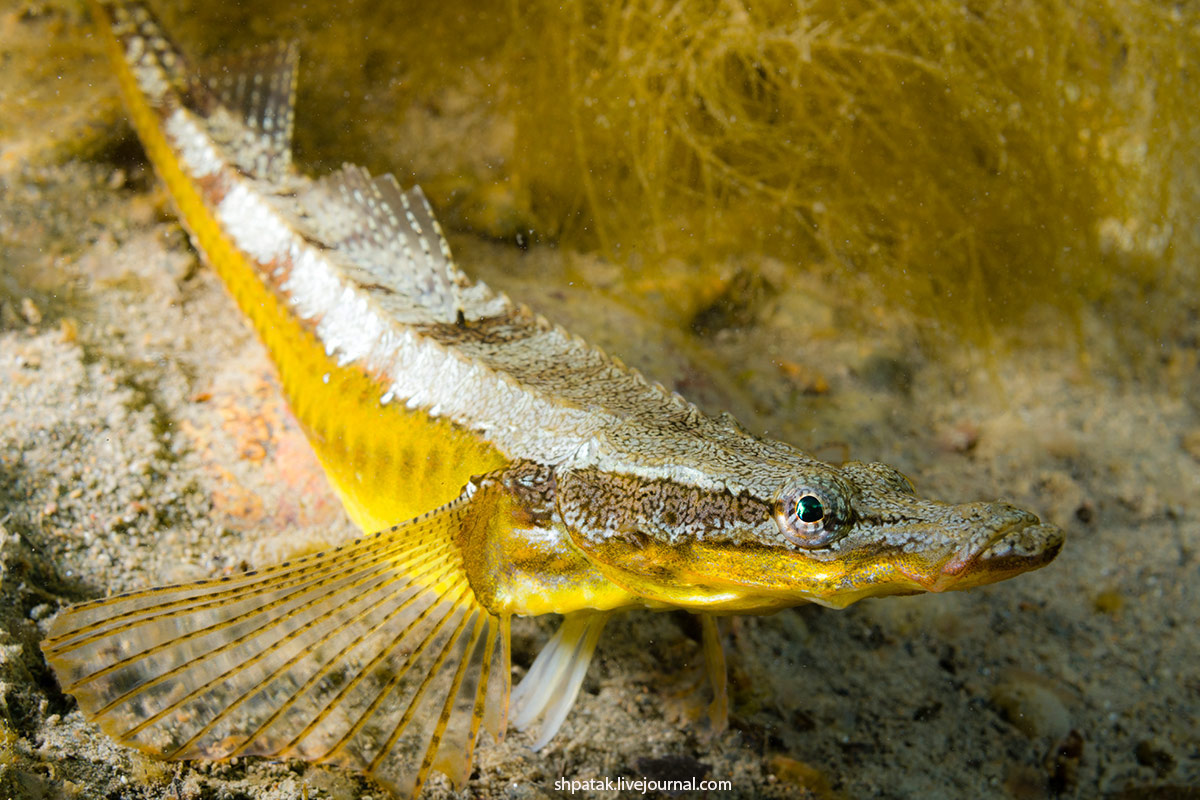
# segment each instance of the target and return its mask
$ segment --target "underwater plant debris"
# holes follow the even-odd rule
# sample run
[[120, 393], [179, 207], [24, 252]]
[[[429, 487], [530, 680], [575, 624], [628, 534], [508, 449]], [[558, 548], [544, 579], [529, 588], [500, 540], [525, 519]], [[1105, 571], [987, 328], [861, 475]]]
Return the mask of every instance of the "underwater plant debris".
[[[678, 307], [681, 328], [723, 292], [730, 255], [776, 258], [790, 266], [792, 281], [815, 269], [832, 271], [850, 292], [922, 313], [935, 331], [981, 340], [997, 330], [1019, 331], [1047, 307], [1069, 320], [1088, 301], [1124, 303], [1113, 319], [1137, 312], [1142, 289], [1195, 290], [1200, 165], [1193, 71], [1200, 44], [1200, 10], [1122, 0], [1003, 3], [923, 2], [672, 2], [457, 4], [453, 13], [416, 4], [380, 7], [350, 0], [331, 13], [197, 8], [163, 15], [191, 41], [213, 41], [215, 26], [225, 48], [320, 25], [321, 58], [304, 61], [296, 153], [319, 171], [348, 159], [382, 170], [406, 163], [449, 225], [505, 239], [550, 241], [619, 263], [634, 294], [658, 288]], [[362, 134], [347, 150], [345, 118]], [[346, 85], [369, 85], [360, 99]], [[679, 286], [680, 263], [689, 277]]]
[[1196, 215], [1196, 196], [1184, 197], [1172, 174], [1196, 174], [1195, 91], [1186, 72], [1198, 49], [1197, 20], [1185, 11], [1129, 2], [1087, 3], [836, 2], [684, 4], [643, 2], [522, 9], [526, 58], [514, 61], [516, 136], [513, 170], [530, 189], [536, 223], [573, 241], [587, 240], [624, 263], [648, 265], [670, 253], [698, 265], [748, 247], [795, 263], [830, 262], [886, 288], [891, 299], [960, 329], [1021, 321], [1024, 308], [1045, 298], [1064, 306], [1104, 296], [1126, 279], [1196, 278], [1178, 259], [1196, 254], [1195, 242], [1177, 243]]

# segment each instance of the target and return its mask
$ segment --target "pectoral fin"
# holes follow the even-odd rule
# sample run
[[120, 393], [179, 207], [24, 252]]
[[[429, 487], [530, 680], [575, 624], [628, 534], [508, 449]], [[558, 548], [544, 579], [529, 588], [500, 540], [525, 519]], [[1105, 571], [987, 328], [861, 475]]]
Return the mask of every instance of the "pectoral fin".
[[118, 741], [167, 758], [220, 758], [249, 754], [329, 762], [366, 772], [397, 792], [417, 794], [432, 767], [445, 772], [459, 785], [467, 778], [481, 723], [499, 734], [504, 728], [509, 693], [508, 620], [487, 613], [470, 590], [454, 538], [472, 514], [470, 490], [457, 500], [425, 516], [334, 550], [241, 575], [126, 594], [74, 606], [58, 615], [42, 648], [65, 690], [76, 697], [85, 715]]
[[540, 749], [552, 739], [563, 723], [577, 696], [604, 627], [609, 617], [610, 612], [577, 612], [566, 615], [559, 629], [538, 655], [525, 677], [512, 693], [512, 722], [517, 729], [529, 731], [535, 740], [534, 749]]

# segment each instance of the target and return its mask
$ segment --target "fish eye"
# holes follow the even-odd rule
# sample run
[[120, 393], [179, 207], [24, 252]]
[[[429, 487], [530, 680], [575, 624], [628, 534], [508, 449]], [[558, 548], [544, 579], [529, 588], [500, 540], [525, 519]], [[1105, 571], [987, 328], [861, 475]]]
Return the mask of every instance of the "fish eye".
[[800, 486], [786, 489], [777, 496], [774, 505], [774, 518], [782, 535], [790, 542], [804, 549], [817, 549], [828, 546], [841, 537], [836, 505], [823, 490], [810, 486]]

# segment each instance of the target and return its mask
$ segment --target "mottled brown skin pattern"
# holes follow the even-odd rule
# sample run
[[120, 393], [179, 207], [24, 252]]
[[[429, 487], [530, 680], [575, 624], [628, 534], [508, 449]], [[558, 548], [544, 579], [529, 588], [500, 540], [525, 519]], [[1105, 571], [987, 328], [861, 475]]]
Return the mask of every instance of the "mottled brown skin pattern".
[[558, 506], [564, 524], [582, 539], [591, 540], [596, 532], [606, 532], [601, 538], [612, 538], [636, 545], [650, 539], [667, 541], [681, 539], [715, 539], [769, 520], [772, 512], [771, 504], [746, 493], [734, 495], [727, 491], [706, 491], [665, 479], [645, 479], [634, 476], [608, 474], [594, 468], [569, 471], [558, 479], [567, 486], [572, 502]]

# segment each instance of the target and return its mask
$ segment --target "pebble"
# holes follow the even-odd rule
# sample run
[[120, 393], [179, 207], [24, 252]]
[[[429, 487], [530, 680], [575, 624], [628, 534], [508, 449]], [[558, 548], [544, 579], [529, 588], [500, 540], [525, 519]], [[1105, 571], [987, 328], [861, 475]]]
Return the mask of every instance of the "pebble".
[[1112, 615], [1119, 613], [1124, 607], [1124, 597], [1119, 590], [1114, 589], [1110, 589], [1099, 592], [1092, 599], [1093, 607], [1097, 612]]
[[936, 431], [935, 440], [938, 448], [945, 452], [960, 453], [966, 453], [974, 449], [979, 442], [980, 430], [979, 426], [972, 422], [964, 421], [955, 424], [942, 426]]
[[21, 300], [20, 307], [21, 316], [31, 325], [38, 325], [42, 320], [42, 316], [41, 312], [36, 305], [30, 298], [26, 297]]
[[1031, 739], [1049, 738], [1055, 741], [1063, 739], [1071, 729], [1072, 723], [1070, 713], [1056, 692], [1032, 675], [1014, 674], [994, 686], [990, 693], [990, 701], [1002, 713], [1006, 720]]

